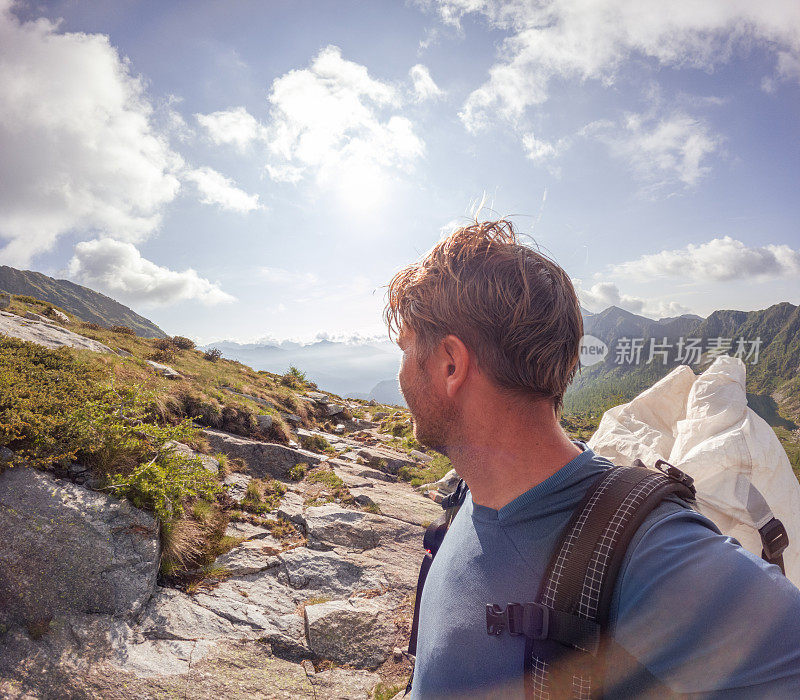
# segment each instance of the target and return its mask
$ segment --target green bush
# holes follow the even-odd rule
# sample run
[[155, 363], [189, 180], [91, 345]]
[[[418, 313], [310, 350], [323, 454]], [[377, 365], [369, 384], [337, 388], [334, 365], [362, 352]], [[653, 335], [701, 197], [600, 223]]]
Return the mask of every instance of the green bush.
[[0, 337], [0, 446], [7, 446], [16, 452], [14, 462], [47, 469], [56, 463], [67, 463], [75, 459], [79, 429], [73, 423], [73, 413], [87, 403], [101, 398], [105, 392], [102, 386], [103, 378], [99, 371], [81, 362], [66, 348], [53, 350], [12, 338]]
[[245, 495], [241, 503], [241, 507], [250, 512], [258, 514], [263, 514], [276, 509], [286, 491], [286, 487], [275, 479], [268, 480], [252, 479], [248, 484]]
[[171, 339], [172, 343], [180, 350], [190, 350], [195, 348], [195, 343], [190, 339], [186, 337], [180, 336], [173, 336]]
[[222, 488], [217, 478], [206, 470], [199, 458], [191, 457], [169, 450], [163, 450], [150, 461], [140, 465], [129, 475], [115, 474], [113, 478], [114, 482], [109, 488], [115, 495], [127, 497], [135, 506], [154, 512], [162, 522], [169, 521], [184, 514], [184, 501], [189, 498], [213, 499]]
[[135, 331], [131, 328], [127, 326], [123, 325], [115, 325], [110, 328], [111, 331], [119, 334], [130, 335], [136, 335]]
[[307, 384], [306, 373], [302, 372], [296, 367], [292, 365], [286, 373], [281, 378], [281, 383], [289, 388], [298, 390], [305, 389]]
[[308, 464], [304, 463], [298, 463], [291, 468], [288, 473], [288, 478], [293, 481], [301, 481], [305, 476], [308, 470]]
[[204, 359], [211, 362], [217, 362], [222, 356], [222, 351], [217, 348], [208, 348], [203, 354]]
[[304, 435], [300, 436], [300, 443], [302, 448], [308, 450], [333, 454], [335, 451], [327, 439], [320, 435], [314, 434], [310, 435]]

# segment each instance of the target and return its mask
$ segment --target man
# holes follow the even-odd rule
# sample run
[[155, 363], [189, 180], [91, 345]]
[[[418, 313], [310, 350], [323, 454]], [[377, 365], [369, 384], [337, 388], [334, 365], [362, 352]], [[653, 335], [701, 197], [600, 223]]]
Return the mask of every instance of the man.
[[[582, 326], [579, 303], [568, 275], [549, 258], [519, 243], [509, 221], [470, 224], [445, 238], [421, 261], [402, 270], [390, 283], [386, 319], [404, 353], [398, 380], [414, 419], [415, 438], [447, 455], [469, 486], [469, 495], [454, 520], [428, 574], [422, 600], [412, 698], [523, 697], [524, 637], [487, 635], [484, 617], [487, 602], [533, 601], [558, 538], [593, 480], [613, 465], [580, 442], [570, 440], [558, 423], [564, 392], [577, 370]], [[800, 697], [800, 592], [773, 566], [745, 551], [702, 516], [675, 499], [662, 502], [637, 531], [620, 571], [612, 603], [606, 685], [638, 694], [636, 679], [648, 678], [650, 688], [709, 697]]]

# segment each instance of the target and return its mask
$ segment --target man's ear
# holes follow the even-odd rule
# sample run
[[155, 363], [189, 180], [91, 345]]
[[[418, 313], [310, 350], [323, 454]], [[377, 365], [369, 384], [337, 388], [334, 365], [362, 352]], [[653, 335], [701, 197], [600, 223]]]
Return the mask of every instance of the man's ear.
[[444, 384], [445, 390], [450, 398], [454, 397], [462, 387], [469, 374], [471, 361], [470, 352], [466, 345], [456, 335], [447, 335], [442, 340], [440, 345], [441, 355], [441, 360], [444, 364]]

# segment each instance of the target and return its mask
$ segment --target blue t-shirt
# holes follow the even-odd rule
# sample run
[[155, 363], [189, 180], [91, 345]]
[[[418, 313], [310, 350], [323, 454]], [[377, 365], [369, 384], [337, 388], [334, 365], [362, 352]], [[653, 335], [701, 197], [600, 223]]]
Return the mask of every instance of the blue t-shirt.
[[[609, 654], [608, 674], [618, 680], [631, 670], [631, 658], [673, 691], [702, 697], [749, 698], [800, 698], [800, 592], [773, 566], [741, 548], [735, 540], [722, 535], [710, 520], [676, 502], [666, 501], [656, 508], [636, 533], [623, 562], [612, 603], [610, 631], [617, 649]], [[554, 546], [586, 491], [597, 476], [614, 465], [581, 442], [575, 441], [584, 451], [544, 481], [498, 510], [475, 504], [468, 495], [434, 559], [423, 590], [412, 698], [523, 697], [524, 637], [488, 636], [485, 627], [485, 604], [534, 601]]]

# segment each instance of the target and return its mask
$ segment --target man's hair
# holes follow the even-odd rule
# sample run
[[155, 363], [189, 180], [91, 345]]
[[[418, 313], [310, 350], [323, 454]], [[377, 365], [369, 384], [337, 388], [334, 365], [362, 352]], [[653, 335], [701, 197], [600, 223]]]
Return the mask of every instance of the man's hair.
[[557, 415], [562, 407], [564, 394], [577, 370], [583, 325], [579, 302], [570, 278], [562, 268], [546, 256], [520, 243], [511, 222], [504, 220], [479, 222], [458, 229], [439, 242], [422, 260], [403, 269], [390, 282], [384, 315], [390, 335], [406, 326], [415, 332], [424, 358], [448, 333], [457, 336], [476, 356], [479, 367], [501, 388], [516, 395], [539, 399], [551, 399]]

